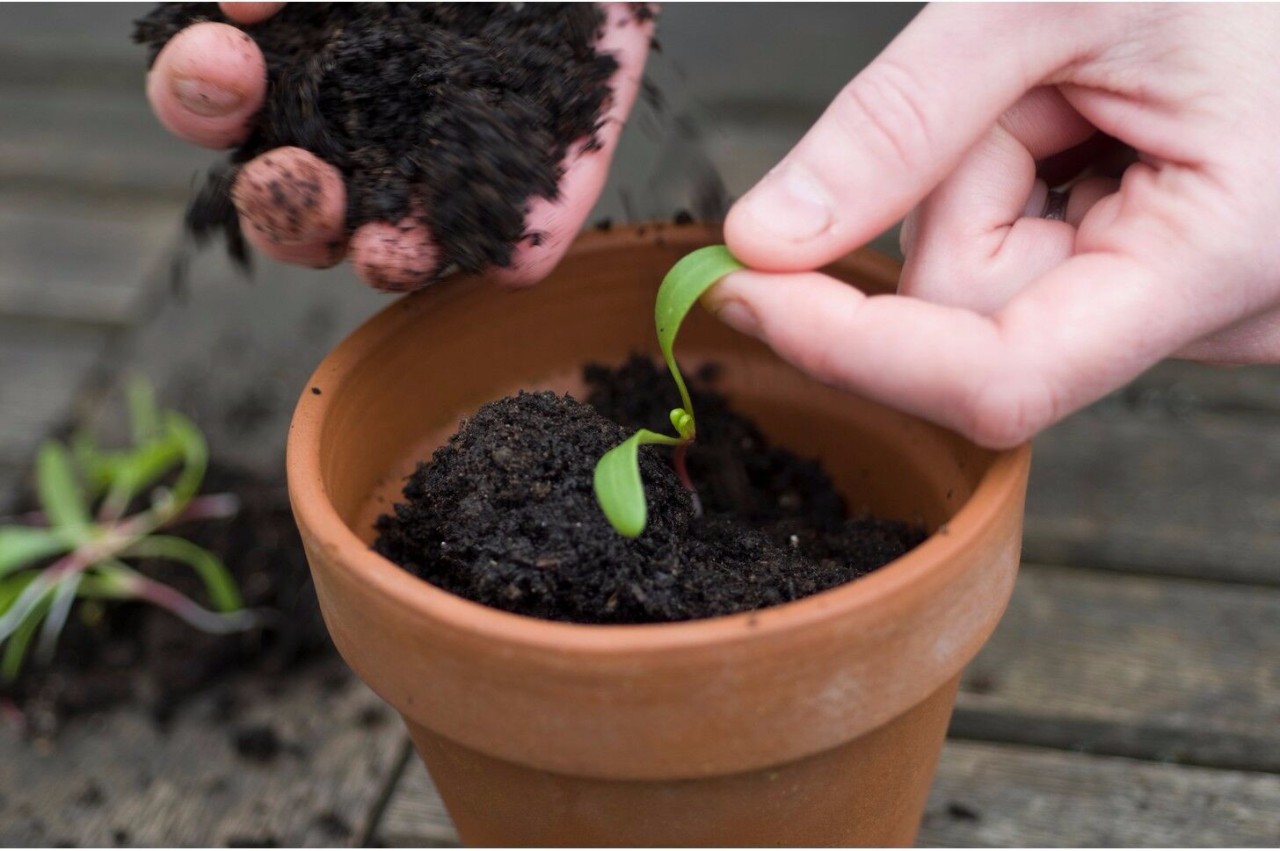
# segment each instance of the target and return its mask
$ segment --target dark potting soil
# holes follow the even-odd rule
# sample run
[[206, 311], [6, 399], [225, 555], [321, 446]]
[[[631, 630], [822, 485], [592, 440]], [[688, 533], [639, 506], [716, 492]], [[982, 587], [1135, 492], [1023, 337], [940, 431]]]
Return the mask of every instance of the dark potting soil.
[[637, 540], [624, 539], [608, 525], [593, 495], [592, 474], [597, 458], [642, 426], [666, 431], [667, 412], [680, 403], [668, 373], [638, 356], [617, 370], [592, 365], [585, 372], [591, 391], [586, 404], [548, 392], [522, 393], [484, 406], [406, 482], [403, 502], [378, 520], [375, 550], [418, 576], [452, 593], [504, 610], [553, 620], [607, 624], [680, 621], [759, 609], [802, 598], [863, 576], [910, 550], [927, 536], [921, 526], [870, 517], [845, 518], [844, 502], [818, 464], [770, 444], [751, 421], [733, 412], [724, 398], [708, 387], [714, 372], [705, 370], [692, 389], [699, 435], [687, 458], [705, 512], [700, 516], [671, 467], [668, 450], [648, 446], [641, 450], [641, 469], [649, 505], [648, 526]]
[[[237, 581], [247, 606], [263, 613], [262, 625], [234, 635], [213, 635], [199, 632], [162, 609], [141, 603], [123, 602], [95, 608], [80, 604], [69, 619], [50, 664], [40, 667], [30, 656], [16, 682], [0, 686], [0, 699], [10, 699], [21, 709], [30, 734], [51, 736], [65, 719], [126, 702], [146, 706], [158, 723], [165, 723], [185, 699], [225, 681], [233, 673], [274, 683], [307, 663], [335, 654], [325, 629], [283, 482], [266, 482], [226, 468], [212, 467], [206, 476], [202, 493], [234, 492], [242, 503], [235, 518], [192, 522], [172, 530], [219, 555]], [[168, 562], [136, 562], [140, 571], [160, 579], [200, 602], [206, 599], [203, 585], [189, 568]], [[233, 716], [236, 708], [229, 703], [220, 710]]]
[[[532, 198], [555, 198], [566, 152], [577, 141], [590, 145], [611, 92], [608, 82], [618, 65], [612, 56], [595, 52], [603, 15], [596, 4], [291, 4], [263, 23], [239, 26], [260, 46], [267, 64], [267, 97], [247, 140], [232, 152], [229, 165], [215, 168], [188, 210], [187, 225], [199, 243], [221, 230], [234, 256], [247, 256], [229, 194], [238, 166], [279, 145], [302, 147], [338, 168], [345, 178], [348, 201], [346, 223], [349, 233], [365, 222], [416, 219], [428, 227], [442, 252], [433, 276], [454, 265], [468, 272], [509, 264], [515, 243], [539, 238], [525, 229], [525, 214]], [[198, 21], [229, 22], [214, 3], [165, 3], [137, 22], [133, 40], [148, 46], [152, 64], [162, 47], [183, 28]]]

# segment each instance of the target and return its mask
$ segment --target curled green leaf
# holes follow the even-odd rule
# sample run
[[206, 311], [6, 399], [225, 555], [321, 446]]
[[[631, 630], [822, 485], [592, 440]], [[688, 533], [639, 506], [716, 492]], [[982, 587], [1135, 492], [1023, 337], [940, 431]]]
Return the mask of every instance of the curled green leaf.
[[242, 609], [243, 604], [234, 579], [224, 564], [216, 555], [185, 539], [173, 536], [153, 535], [135, 542], [123, 554], [128, 556], [164, 558], [188, 564], [201, 579], [215, 608], [222, 613]]
[[683, 440], [642, 429], [608, 452], [598, 462], [594, 470], [593, 484], [596, 498], [610, 524], [624, 537], [635, 538], [642, 533], [647, 521], [647, 505], [639, 467], [639, 446], [650, 444], [679, 445]]
[[174, 443], [181, 455], [184, 465], [173, 488], [175, 515], [198, 491], [208, 466], [208, 447], [204, 436], [190, 419], [174, 411], [166, 411], [163, 418], [165, 437]]
[[[681, 446], [690, 443], [697, 434], [691, 399], [674, 357], [674, 342], [685, 316], [702, 295], [713, 285], [730, 272], [744, 268], [722, 244], [696, 250], [678, 261], [664, 278], [655, 301], [655, 325], [661, 351], [680, 393], [683, 406], [672, 410], [668, 416], [679, 437], [670, 437], [643, 429], [601, 457], [595, 469], [594, 480], [596, 497], [609, 522], [623, 537], [634, 538], [641, 534], [647, 522], [647, 507], [638, 465], [638, 451], [641, 444], [654, 443]], [[677, 465], [687, 486], [693, 490], [685, 472], [681, 455], [677, 452]]]
[[693, 423], [693, 408], [687, 388], [674, 356], [674, 343], [683, 320], [701, 296], [712, 286], [731, 272], [746, 268], [736, 260], [724, 245], [712, 245], [693, 251], [676, 263], [666, 275], [659, 289], [655, 304], [655, 325], [661, 351], [680, 393], [684, 410]]

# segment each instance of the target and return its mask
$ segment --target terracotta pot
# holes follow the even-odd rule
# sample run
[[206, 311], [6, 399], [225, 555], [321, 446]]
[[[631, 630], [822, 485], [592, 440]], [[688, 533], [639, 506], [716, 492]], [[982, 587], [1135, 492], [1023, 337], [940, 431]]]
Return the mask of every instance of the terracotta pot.
[[[485, 845], [910, 844], [915, 836], [946, 729], [960, 672], [992, 632], [1007, 603], [1017, 568], [1029, 451], [987, 452], [945, 430], [809, 381], [762, 346], [695, 310], [677, 346], [685, 365], [709, 358], [725, 365], [722, 387], [778, 442], [821, 459], [853, 507], [925, 522], [938, 533], [906, 556], [866, 578], [794, 603], [748, 614], [677, 624], [591, 627], [543, 621], [482, 607], [430, 586], [370, 551], [371, 521], [396, 497], [404, 476], [455, 428], [459, 417], [520, 387], [574, 391], [585, 360], [620, 362], [635, 350], [656, 354], [651, 305], [661, 276], [681, 255], [720, 238], [710, 228], [652, 226], [585, 235], [548, 281], [516, 292], [477, 279], [453, 281], [395, 302], [347, 338], [321, 364], [298, 404], [287, 447], [290, 492], [327, 624], [338, 649], [358, 675], [402, 715], [464, 842]], [[865, 251], [836, 266], [841, 275], [868, 289], [891, 289], [898, 267]]]

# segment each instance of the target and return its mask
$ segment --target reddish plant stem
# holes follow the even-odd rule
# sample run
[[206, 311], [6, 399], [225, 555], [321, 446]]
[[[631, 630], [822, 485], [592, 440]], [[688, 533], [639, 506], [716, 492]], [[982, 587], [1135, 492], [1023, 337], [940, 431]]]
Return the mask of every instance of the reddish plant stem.
[[676, 446], [673, 455], [673, 465], [678, 477], [684, 486], [691, 494], [695, 516], [701, 517], [703, 512], [701, 502], [696, 488], [688, 471], [687, 464], [687, 450], [692, 441], [687, 441]]
[[236, 495], [228, 493], [197, 496], [191, 499], [183, 509], [165, 525], [196, 520], [223, 519], [233, 517], [238, 513], [240, 506], [240, 500]]
[[135, 579], [134, 592], [138, 598], [165, 609], [195, 627], [209, 633], [228, 633], [242, 630], [253, 624], [254, 620], [252, 614], [245, 610], [227, 613], [216, 613], [206, 610], [179, 592], [167, 586], [138, 575]]
[[[235, 516], [240, 507], [240, 500], [235, 494], [224, 493], [198, 496], [192, 498], [183, 510], [167, 521], [163, 525], [194, 520], [223, 519]], [[21, 525], [45, 528], [49, 525], [47, 517], [43, 511], [32, 511], [11, 517], [0, 518], [6, 521], [12, 519]]]

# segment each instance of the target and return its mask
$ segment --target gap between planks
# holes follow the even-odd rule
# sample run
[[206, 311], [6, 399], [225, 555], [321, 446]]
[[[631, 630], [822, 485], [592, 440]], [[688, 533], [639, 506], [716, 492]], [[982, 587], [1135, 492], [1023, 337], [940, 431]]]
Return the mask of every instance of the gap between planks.
[[995, 634], [964, 674], [951, 729], [953, 735], [982, 740], [1005, 741], [1201, 765], [1280, 772], [1280, 589], [1024, 564], [1009, 607]]
[[[1179, 846], [1183, 847], [1270, 846], [1280, 834], [1280, 777], [1269, 774], [1181, 767], [1018, 746], [951, 741], [946, 745], [927, 805], [917, 844], [923, 846], [1054, 847]], [[396, 847], [434, 847], [458, 845], [456, 832], [422, 763], [413, 758], [373, 837], [375, 845]]]

